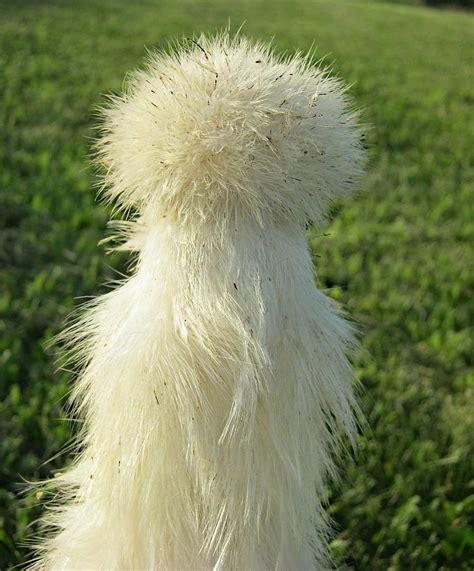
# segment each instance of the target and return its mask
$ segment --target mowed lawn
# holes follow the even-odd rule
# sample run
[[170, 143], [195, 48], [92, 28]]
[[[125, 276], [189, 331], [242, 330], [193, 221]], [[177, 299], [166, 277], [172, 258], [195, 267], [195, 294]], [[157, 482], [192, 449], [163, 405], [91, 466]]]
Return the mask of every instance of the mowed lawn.
[[106, 291], [106, 284], [126, 270], [126, 261], [118, 256], [107, 257], [97, 243], [105, 234], [108, 211], [95, 203], [94, 176], [87, 163], [98, 107], [105, 92], [120, 90], [125, 72], [141, 63], [147, 49], [165, 45], [168, 39], [221, 29], [229, 23], [235, 29], [245, 20], [244, 32], [253, 38], [273, 39], [278, 51], [317, 48], [315, 59], [326, 55], [326, 62], [352, 86], [352, 95], [372, 128], [369, 134], [371, 164], [364, 191], [354, 202], [335, 209], [335, 220], [329, 227], [309, 232], [320, 285], [345, 304], [363, 332], [363, 345], [356, 365], [364, 390], [361, 401], [369, 422], [356, 460], [344, 462], [342, 483], [332, 493], [330, 512], [337, 532], [332, 548], [336, 561], [353, 569], [472, 569], [474, 565], [474, 459], [473, 276], [474, 270], [473, 147], [473, 81], [474, 17], [469, 14], [382, 3], [296, 0], [243, 0], [238, 2], [191, 0], [0, 2], [0, 569], [7, 569], [24, 560], [32, 522], [40, 513], [45, 497], [32, 493], [21, 499], [22, 482], [52, 475], [67, 463], [67, 453], [46, 462], [67, 444], [75, 427], [65, 420], [70, 373], [55, 370], [54, 355], [43, 346], [60, 329], [66, 315], [86, 296]]

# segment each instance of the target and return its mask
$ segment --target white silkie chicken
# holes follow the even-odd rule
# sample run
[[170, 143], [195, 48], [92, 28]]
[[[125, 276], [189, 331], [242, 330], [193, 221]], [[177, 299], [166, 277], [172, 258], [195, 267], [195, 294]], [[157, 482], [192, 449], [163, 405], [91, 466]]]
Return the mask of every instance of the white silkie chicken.
[[354, 345], [353, 332], [333, 301], [316, 288], [305, 227], [324, 223], [332, 200], [351, 194], [360, 178], [365, 158], [357, 116], [349, 110], [342, 84], [301, 56], [278, 57], [267, 46], [224, 34], [210, 39], [201, 37], [172, 52], [152, 55], [146, 69], [133, 73], [124, 94], [113, 98], [103, 113], [103, 130], [97, 145], [97, 159], [104, 167], [104, 188], [108, 197], [129, 219], [121, 224], [122, 248], [138, 253], [135, 272], [116, 289], [94, 300], [65, 335], [78, 358], [79, 370], [73, 397], [84, 424], [77, 456], [71, 467], [54, 481], [61, 493], [43, 521], [51, 530], [40, 549], [34, 570], [284, 570], [322, 569], [327, 567], [328, 522], [323, 509], [324, 490], [334, 474], [334, 461], [342, 441], [353, 441], [356, 432], [353, 372], [348, 357]]

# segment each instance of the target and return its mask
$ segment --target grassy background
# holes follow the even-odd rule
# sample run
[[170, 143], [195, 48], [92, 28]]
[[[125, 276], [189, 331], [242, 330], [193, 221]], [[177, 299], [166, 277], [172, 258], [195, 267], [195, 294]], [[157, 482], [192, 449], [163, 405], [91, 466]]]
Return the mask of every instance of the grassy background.
[[473, 168], [472, 77], [473, 15], [376, 2], [245, 0], [233, 3], [222, 0], [58, 1], [0, 3], [0, 370], [0, 569], [7, 569], [25, 558], [28, 527], [41, 510], [41, 501], [32, 495], [18, 501], [21, 478], [34, 479], [49, 475], [64, 465], [64, 456], [45, 464], [71, 437], [63, 406], [69, 379], [67, 372], [54, 373], [53, 356], [44, 351], [44, 343], [60, 329], [64, 318], [82, 296], [104, 291], [103, 283], [116, 276], [112, 268], [124, 268], [121, 258], [107, 259], [97, 243], [104, 234], [107, 211], [94, 203], [93, 176], [86, 163], [95, 120], [92, 112], [104, 92], [120, 89], [124, 73], [141, 62], [144, 51], [175, 37], [223, 27], [230, 20], [234, 28], [246, 19], [245, 32], [255, 38], [274, 38], [277, 50], [307, 49], [314, 40], [320, 56], [327, 54], [335, 72], [354, 85], [351, 92], [373, 126], [370, 172], [364, 194], [338, 212], [325, 237], [310, 233], [320, 284], [348, 306], [365, 333], [358, 371], [364, 386], [363, 406], [372, 429], [364, 435], [357, 462], [347, 463], [343, 485], [334, 491], [331, 512], [339, 531], [331, 547], [339, 561], [355, 569], [472, 569], [474, 565], [474, 478], [473, 257], [474, 214], [472, 196]]

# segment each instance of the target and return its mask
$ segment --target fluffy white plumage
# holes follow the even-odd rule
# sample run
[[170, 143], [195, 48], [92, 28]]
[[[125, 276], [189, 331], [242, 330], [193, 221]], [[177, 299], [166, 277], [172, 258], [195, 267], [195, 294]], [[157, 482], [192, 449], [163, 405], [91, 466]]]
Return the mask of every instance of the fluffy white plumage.
[[73, 395], [79, 413], [85, 420], [77, 459], [55, 482], [62, 492], [58, 504], [44, 520], [54, 530], [43, 544], [35, 568], [46, 570], [282, 570], [321, 569], [328, 565], [326, 550], [328, 527], [322, 504], [327, 480], [334, 476], [334, 459], [342, 439], [355, 437], [353, 375], [347, 356], [354, 344], [353, 332], [333, 302], [314, 286], [314, 269], [305, 236], [305, 225], [324, 222], [331, 200], [349, 194], [360, 175], [364, 157], [356, 115], [350, 112], [340, 83], [299, 55], [284, 58], [273, 55], [267, 46], [223, 35], [210, 39], [202, 37], [170, 54], [153, 54], [146, 69], [132, 74], [125, 94], [114, 98], [104, 112], [103, 132], [98, 143], [98, 161], [105, 166], [104, 191], [130, 218], [120, 228], [126, 239], [121, 247], [138, 252], [136, 272], [115, 290], [95, 300], [65, 335], [81, 364]]

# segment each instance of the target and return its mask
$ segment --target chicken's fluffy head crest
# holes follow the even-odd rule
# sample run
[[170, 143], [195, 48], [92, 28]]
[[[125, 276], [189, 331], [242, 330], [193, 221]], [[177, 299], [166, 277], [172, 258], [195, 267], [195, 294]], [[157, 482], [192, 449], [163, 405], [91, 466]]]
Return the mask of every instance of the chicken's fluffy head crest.
[[170, 53], [159, 52], [152, 55], [146, 68], [130, 74], [126, 90], [122, 95], [111, 97], [111, 102], [103, 111], [102, 133], [97, 143], [97, 161], [104, 166], [103, 184], [108, 197], [125, 210], [133, 210], [149, 219], [170, 215], [181, 221], [213, 221], [231, 215], [249, 215], [260, 221], [278, 218], [289, 219], [301, 224], [323, 222], [331, 201], [348, 194], [354, 189], [363, 169], [365, 157], [357, 114], [351, 110], [340, 82], [299, 54], [287, 57], [275, 55], [267, 45], [224, 34], [213, 38], [202, 37], [188, 41]]

